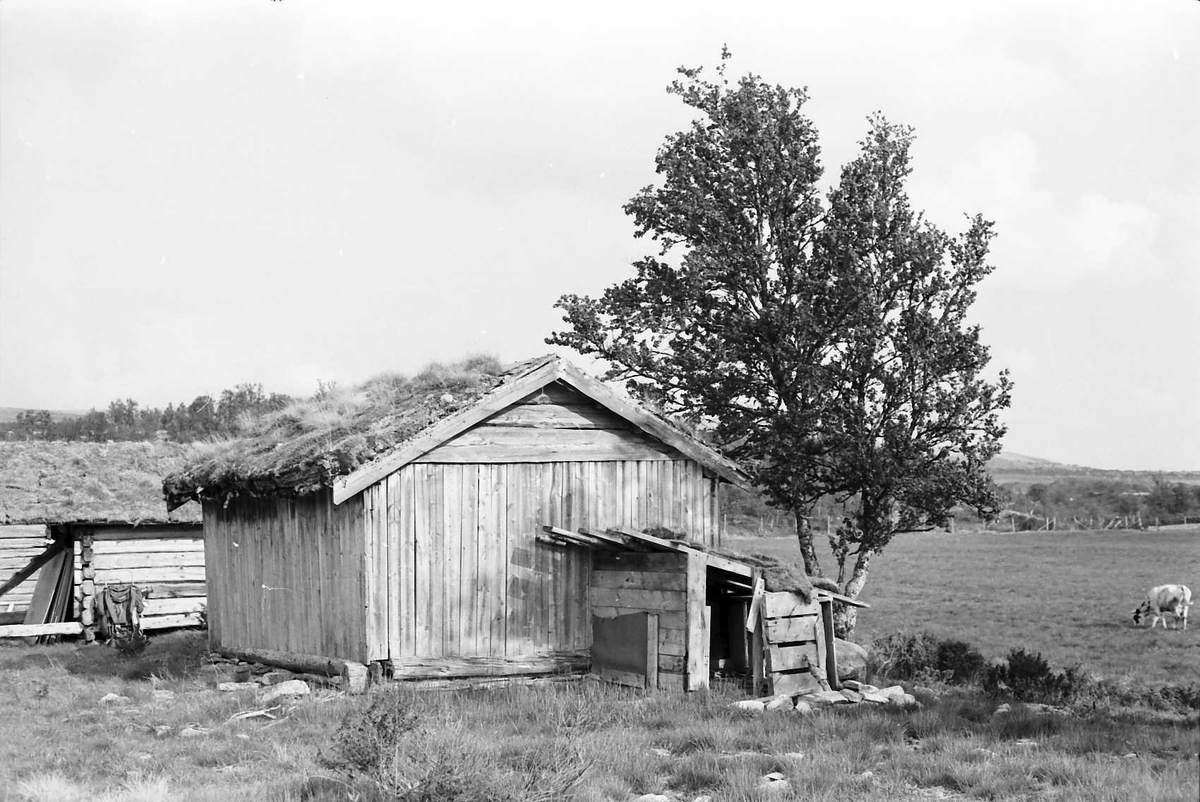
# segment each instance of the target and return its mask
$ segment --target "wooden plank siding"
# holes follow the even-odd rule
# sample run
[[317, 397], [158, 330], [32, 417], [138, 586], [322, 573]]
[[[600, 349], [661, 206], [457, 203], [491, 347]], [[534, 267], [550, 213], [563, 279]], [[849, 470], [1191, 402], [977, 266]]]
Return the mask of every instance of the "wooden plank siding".
[[[368, 551], [367, 526], [366, 503], [362, 495], [335, 508], [330, 491], [294, 498], [236, 498], [227, 507], [206, 501], [204, 511], [211, 644], [217, 649], [264, 649], [297, 654], [315, 654], [365, 663], [386, 641], [386, 628], [381, 636], [376, 625], [368, 630], [367, 609], [388, 609], [385, 558], [379, 580], [368, 585], [365, 574], [369, 554], [379, 555], [377, 546]], [[375, 640], [368, 649], [368, 632], [373, 632]], [[375, 595], [368, 605], [368, 586]]]

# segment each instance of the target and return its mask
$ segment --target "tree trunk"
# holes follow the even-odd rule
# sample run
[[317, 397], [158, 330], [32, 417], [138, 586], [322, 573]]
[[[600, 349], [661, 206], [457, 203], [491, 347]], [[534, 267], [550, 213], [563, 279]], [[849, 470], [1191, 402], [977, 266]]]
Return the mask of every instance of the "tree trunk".
[[804, 562], [805, 572], [810, 576], [823, 576], [813, 544], [813, 535], [808, 517], [803, 515], [797, 510], [794, 514], [800, 550]]
[[[867, 581], [872, 552], [865, 549], [858, 554], [850, 579], [843, 589], [843, 594], [856, 600]], [[857, 608], [849, 605], [834, 603], [834, 627], [836, 636], [846, 640], [851, 640], [857, 623]]]

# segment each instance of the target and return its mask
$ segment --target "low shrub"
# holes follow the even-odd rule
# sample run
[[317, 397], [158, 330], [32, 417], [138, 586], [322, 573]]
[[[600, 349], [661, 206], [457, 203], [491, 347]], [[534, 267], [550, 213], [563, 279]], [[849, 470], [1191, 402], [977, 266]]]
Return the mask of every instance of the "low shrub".
[[963, 685], [971, 683], [980, 677], [987, 662], [981, 653], [967, 642], [951, 639], [945, 639], [926, 633], [894, 633], [874, 642], [870, 649], [869, 668], [872, 675], [898, 680], [937, 681]]
[[1072, 667], [1060, 672], [1054, 671], [1040, 653], [1030, 653], [1022, 648], [1012, 649], [1005, 661], [991, 666], [984, 672], [982, 685], [984, 692], [993, 697], [1009, 697], [1019, 701], [1028, 701], [1051, 704], [1059, 704], [1073, 701], [1085, 689], [1089, 681], [1079, 666]]

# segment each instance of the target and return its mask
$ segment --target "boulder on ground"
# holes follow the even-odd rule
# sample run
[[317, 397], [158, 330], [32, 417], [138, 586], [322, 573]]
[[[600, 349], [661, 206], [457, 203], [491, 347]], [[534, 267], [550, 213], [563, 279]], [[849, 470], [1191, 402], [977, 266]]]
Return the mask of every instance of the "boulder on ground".
[[790, 695], [781, 695], [766, 703], [765, 709], [769, 711], [780, 710], [792, 710], [795, 706]]
[[838, 676], [839, 680], [856, 679], [863, 680], [865, 678], [868, 653], [865, 648], [855, 643], [835, 637], [834, 642]]
[[259, 698], [260, 703], [265, 704], [270, 702], [282, 696], [295, 696], [306, 695], [310, 693], [309, 685], [305, 682], [301, 680], [287, 680], [269, 687]]
[[824, 706], [832, 704], [836, 704], [849, 703], [849, 700], [841, 692], [835, 691], [816, 691], [804, 695], [797, 700], [797, 704], [802, 701], [814, 706]]
[[248, 682], [221, 682], [217, 684], [217, 689], [222, 692], [234, 692], [246, 690], [254, 690], [259, 687], [257, 683], [252, 681]]
[[766, 706], [762, 701], [754, 700], [740, 700], [732, 703], [730, 706], [736, 709], [752, 712], [760, 712], [764, 711]]

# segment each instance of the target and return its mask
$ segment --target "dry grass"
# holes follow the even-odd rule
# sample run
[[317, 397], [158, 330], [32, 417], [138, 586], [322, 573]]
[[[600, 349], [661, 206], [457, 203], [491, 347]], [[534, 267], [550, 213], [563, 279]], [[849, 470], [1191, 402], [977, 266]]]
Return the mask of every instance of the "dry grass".
[[[208, 687], [217, 677], [204, 667], [204, 645], [197, 633], [161, 635], [136, 662], [119, 661], [111, 650], [73, 646], [0, 647], [0, 727], [0, 800], [135, 802], [142, 800], [268, 800], [312, 802], [398, 798], [379, 794], [379, 784], [337, 769], [343, 723], [359, 721], [367, 708], [393, 708], [418, 724], [412, 736], [400, 739], [394, 767], [417, 799], [625, 801], [643, 793], [663, 793], [684, 802], [706, 793], [716, 802], [740, 800], [904, 800], [908, 799], [1193, 800], [1197, 785], [1197, 720], [1130, 715], [1067, 719], [1018, 711], [1008, 717], [991, 717], [994, 704], [969, 694], [951, 695], [923, 710], [864, 708], [831, 710], [812, 717], [781, 713], [755, 716], [730, 709], [725, 694], [647, 694], [589, 683], [478, 692], [417, 692], [399, 687], [356, 698], [325, 692], [282, 705], [277, 720], [230, 721], [232, 714], [257, 707], [252, 694], [221, 694]], [[766, 772], [780, 772], [790, 780], [789, 792], [767, 792], [757, 785]], [[129, 704], [108, 707], [98, 702], [109, 691], [129, 697]], [[155, 688], [176, 693], [168, 702], [154, 699]], [[179, 734], [189, 726], [203, 733], [190, 739]]]
[[177, 443], [159, 442], [86, 443], [32, 441], [28, 442], [0, 442], [0, 524], [85, 521], [96, 522], [197, 522], [201, 519], [199, 505], [191, 503], [168, 516], [162, 495], [161, 482], [163, 476], [181, 467], [190, 453], [189, 447]]
[[172, 501], [193, 498], [202, 489], [205, 497], [220, 498], [232, 493], [272, 494], [280, 492], [301, 494], [314, 491], [401, 444], [430, 425], [470, 405], [497, 386], [538, 367], [545, 360], [532, 360], [506, 369], [492, 356], [474, 356], [453, 364], [433, 364], [411, 378], [393, 374], [380, 375], [357, 387], [325, 389], [311, 398], [294, 402], [280, 411], [246, 421], [240, 437], [202, 445], [198, 457], [163, 482], [163, 489]]

